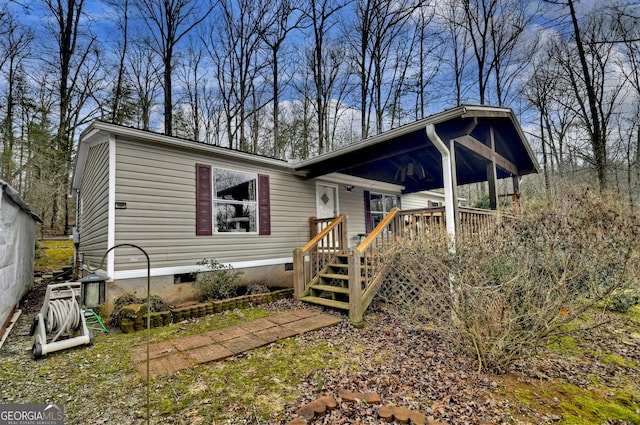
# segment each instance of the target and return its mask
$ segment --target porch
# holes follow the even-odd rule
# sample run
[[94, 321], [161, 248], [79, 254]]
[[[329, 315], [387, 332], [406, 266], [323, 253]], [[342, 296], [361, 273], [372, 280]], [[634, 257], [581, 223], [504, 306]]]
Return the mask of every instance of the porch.
[[[511, 195], [519, 197], [521, 176], [538, 172], [539, 166], [513, 111], [509, 109], [478, 105], [461, 105], [301, 163], [295, 169], [305, 178], [324, 179], [330, 177], [348, 187], [375, 183], [390, 185], [403, 195], [443, 188], [444, 207], [409, 210], [393, 209], [377, 224], [357, 246], [349, 250], [346, 216], [335, 213], [337, 217], [312, 225], [311, 239], [305, 246], [294, 251], [294, 291], [298, 299], [348, 310], [352, 321], [358, 323], [381, 285], [386, 267], [390, 260], [388, 252], [396, 238], [446, 238], [451, 249], [455, 249], [456, 241], [469, 237], [480, 237], [487, 232], [492, 232], [505, 216], [498, 211], [498, 179], [507, 179], [511, 184]], [[472, 209], [458, 206], [457, 186], [478, 182], [488, 182], [491, 211]], [[367, 217], [367, 223], [375, 224]]]
[[[394, 209], [355, 247], [349, 249], [347, 234], [347, 217], [343, 215], [328, 219], [312, 219], [310, 223], [310, 233], [311, 239], [304, 247], [295, 249], [293, 254], [294, 268], [294, 294], [296, 298], [306, 302], [327, 306], [348, 311], [350, 320], [357, 324], [362, 322], [363, 316], [384, 281], [386, 271], [392, 259], [391, 252], [395, 243], [401, 238], [416, 240], [423, 238], [448, 238], [450, 244], [455, 243], [447, 229], [445, 207], [405, 210]], [[459, 207], [457, 214], [458, 241], [470, 238], [477, 238], [495, 230], [502, 220], [514, 218], [502, 212], [463, 207]]]

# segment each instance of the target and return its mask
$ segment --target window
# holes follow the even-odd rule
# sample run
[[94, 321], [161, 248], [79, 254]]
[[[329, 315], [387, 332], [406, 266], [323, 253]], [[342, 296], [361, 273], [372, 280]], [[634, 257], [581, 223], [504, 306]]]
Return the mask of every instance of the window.
[[399, 206], [398, 198], [396, 195], [380, 193], [370, 192], [365, 191], [365, 204], [366, 226], [367, 233], [374, 229], [392, 209]]
[[257, 174], [221, 169], [213, 169], [213, 208], [214, 232], [257, 232]]
[[215, 233], [241, 232], [248, 233], [258, 233], [262, 235], [269, 235], [271, 231], [270, 220], [270, 192], [268, 175], [217, 168], [204, 164], [196, 164], [196, 235], [211, 235]]

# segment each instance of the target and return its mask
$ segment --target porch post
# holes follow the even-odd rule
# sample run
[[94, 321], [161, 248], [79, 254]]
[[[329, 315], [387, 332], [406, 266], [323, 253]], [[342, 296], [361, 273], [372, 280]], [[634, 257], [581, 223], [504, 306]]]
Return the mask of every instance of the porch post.
[[457, 220], [455, 211], [457, 204], [457, 199], [455, 195], [454, 181], [454, 171], [449, 149], [436, 132], [434, 124], [427, 124], [426, 131], [428, 137], [433, 143], [441, 154], [442, 158], [443, 178], [445, 197], [445, 222], [450, 244], [450, 250], [455, 253], [456, 224]]
[[[498, 206], [497, 179], [495, 155], [492, 155], [491, 161], [487, 164], [486, 169], [487, 178], [489, 189], [489, 194], [490, 208], [493, 210], [497, 210]], [[490, 135], [489, 140], [490, 148], [493, 154], [495, 152], [495, 144], [494, 129], [492, 125], [489, 130]]]
[[294, 295], [295, 299], [300, 299], [304, 294], [304, 259], [301, 248], [296, 248], [293, 252], [293, 265], [294, 269], [293, 276]]
[[519, 183], [519, 176], [515, 175], [511, 177], [513, 178], [512, 179], [513, 193], [515, 194], [519, 194], [520, 190]]
[[361, 255], [360, 249], [356, 248], [352, 250], [352, 255], [349, 256], [349, 319], [356, 327], [362, 324], [363, 317], [362, 300], [362, 292], [361, 261]]

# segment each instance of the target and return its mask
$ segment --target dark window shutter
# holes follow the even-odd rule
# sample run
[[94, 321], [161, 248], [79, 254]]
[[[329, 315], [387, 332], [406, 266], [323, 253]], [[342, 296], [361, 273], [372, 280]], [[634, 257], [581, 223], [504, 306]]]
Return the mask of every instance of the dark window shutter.
[[366, 233], [370, 233], [373, 229], [372, 227], [372, 223], [370, 207], [370, 191], [366, 190], [364, 190], [364, 201], [365, 223], [365, 229]]
[[212, 183], [211, 166], [203, 164], [196, 164], [196, 235], [212, 235]]
[[396, 198], [396, 206], [398, 209], [402, 209], [401, 204], [401, 195], [397, 195]]
[[259, 235], [271, 235], [270, 214], [270, 194], [269, 175], [258, 174], [258, 204], [259, 226]]

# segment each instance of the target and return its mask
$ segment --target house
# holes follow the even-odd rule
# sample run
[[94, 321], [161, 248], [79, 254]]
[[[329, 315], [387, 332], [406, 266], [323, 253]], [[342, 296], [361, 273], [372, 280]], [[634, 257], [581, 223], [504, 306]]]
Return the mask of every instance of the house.
[[[107, 310], [119, 295], [133, 292], [145, 297], [148, 266], [152, 282], [150, 291], [171, 303], [193, 298], [193, 273], [203, 270], [197, 263], [206, 258], [244, 270], [243, 280], [274, 286], [292, 286], [294, 278], [293, 250], [303, 246], [334, 217], [344, 216], [348, 223], [344, 230], [344, 249], [356, 246], [395, 208], [423, 208], [446, 205], [447, 214], [455, 214], [456, 185], [487, 180], [493, 182], [492, 197], [497, 201], [495, 182], [498, 178], [512, 177], [517, 192], [518, 176], [537, 171], [537, 164], [512, 110], [482, 106], [461, 106], [367, 139], [353, 145], [303, 162], [293, 163], [183, 139], [97, 121], [91, 124], [80, 136], [72, 185], [78, 201], [76, 252], [78, 261], [92, 268], [99, 267], [110, 279], [107, 289]], [[149, 255], [149, 266], [139, 250], [127, 246], [105, 252], [121, 243], [137, 244]], [[433, 192], [444, 187], [444, 193]]]
[[34, 273], [34, 260], [37, 222], [41, 222], [40, 218], [33, 213], [15, 189], [0, 179], [0, 337], [3, 333], [5, 328], [10, 320], [15, 308], [23, 296], [31, 289]]

